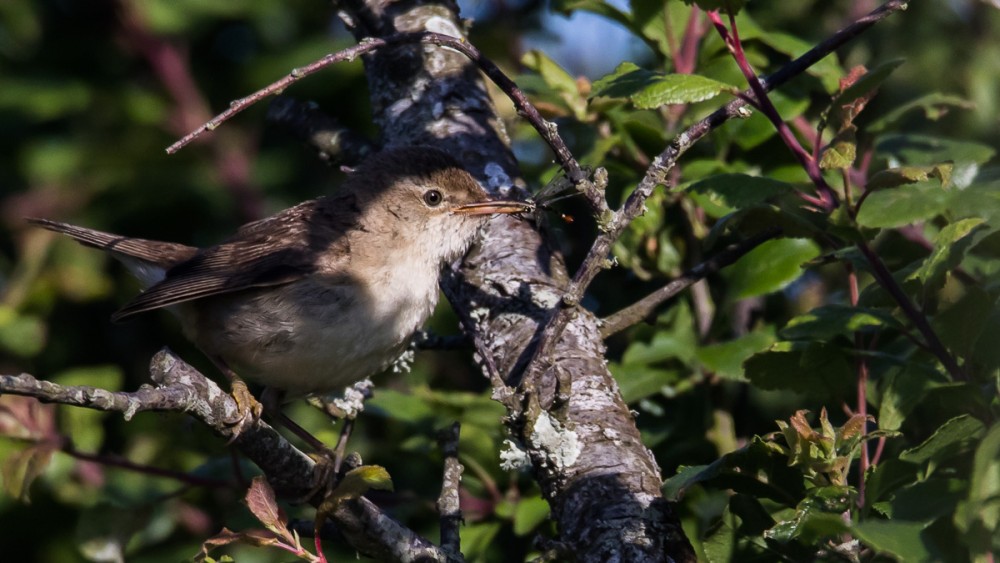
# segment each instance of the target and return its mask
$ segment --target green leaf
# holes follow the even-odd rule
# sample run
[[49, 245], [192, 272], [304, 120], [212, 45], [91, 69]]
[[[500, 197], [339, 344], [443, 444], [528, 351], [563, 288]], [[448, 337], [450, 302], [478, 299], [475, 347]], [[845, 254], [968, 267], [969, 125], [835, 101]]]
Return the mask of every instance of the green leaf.
[[785, 194], [794, 193], [794, 189], [790, 184], [765, 177], [742, 174], [718, 174], [694, 183], [687, 188], [686, 192], [707, 195], [714, 204], [724, 207], [725, 213], [759, 204]]
[[757, 387], [767, 390], [788, 390], [825, 400], [841, 399], [846, 396], [852, 385], [854, 377], [851, 365], [841, 350], [835, 346], [813, 342], [805, 346], [791, 347], [786, 343], [779, 343], [772, 346], [770, 350], [753, 355], [744, 364], [746, 377]]
[[1000, 549], [998, 537], [1000, 529], [1000, 424], [994, 424], [981, 442], [976, 450], [967, 500], [960, 504], [954, 518], [955, 524], [965, 535], [970, 551], [986, 560], [986, 556]]
[[834, 137], [823, 151], [820, 162], [820, 168], [827, 170], [836, 170], [850, 168], [853, 164], [856, 158], [857, 151], [856, 140], [856, 128], [852, 125], [850, 125]]
[[829, 121], [839, 131], [841, 127], [850, 123], [856, 116], [859, 109], [854, 106], [854, 102], [864, 98], [870, 98], [872, 91], [878, 88], [885, 79], [903, 63], [904, 59], [897, 59], [882, 63], [864, 74], [837, 96], [831, 104], [831, 109]]
[[932, 478], [899, 489], [887, 505], [886, 514], [891, 520], [921, 522], [926, 526], [938, 518], [953, 513], [958, 502], [965, 497], [967, 485], [965, 481], [960, 479], [944, 479]]
[[533, 531], [548, 518], [550, 511], [549, 503], [539, 496], [531, 496], [533, 497], [522, 498], [517, 504], [513, 518], [513, 530], [516, 535], [521, 536], [527, 535]]
[[994, 300], [981, 288], [974, 286], [968, 288], [958, 301], [935, 316], [932, 322], [934, 328], [944, 344], [954, 353], [963, 357], [968, 357], [972, 355], [991, 316], [994, 312]]
[[913, 364], [891, 370], [883, 379], [884, 385], [881, 395], [878, 418], [879, 428], [886, 430], [899, 430], [906, 418], [921, 401], [930, 389], [939, 384], [935, 382], [925, 373]]
[[857, 222], [860, 226], [875, 228], [894, 228], [929, 219], [948, 211], [949, 193], [936, 181], [925, 181], [890, 190], [882, 190], [871, 193], [864, 202], [857, 216]]
[[898, 456], [900, 460], [918, 464], [928, 463], [934, 465], [952, 459], [958, 452], [967, 449], [971, 441], [976, 440], [984, 432], [984, 427], [981, 421], [969, 415], [964, 414], [951, 419], [938, 428], [934, 434], [918, 446], [904, 451]]
[[948, 187], [953, 166], [950, 162], [931, 166], [904, 166], [882, 170], [872, 175], [866, 186], [866, 190], [872, 190], [895, 187], [929, 180], [933, 178], [939, 179], [943, 187]]
[[978, 237], [968, 236], [985, 221], [981, 218], [968, 218], [946, 225], [938, 234], [934, 241], [934, 248], [930, 255], [917, 270], [910, 274], [907, 278], [920, 281], [924, 286], [936, 289], [943, 285], [946, 273], [956, 268], [961, 262], [968, 250], [978, 241]]
[[[72, 438], [74, 445], [83, 451], [98, 451], [104, 441], [104, 421], [107, 417], [105, 412], [88, 409], [68, 409], [61, 413], [61, 421], [60, 425], [65, 433]], [[72, 386], [89, 386], [104, 389], [110, 391], [117, 391], [121, 389], [124, 377], [120, 367], [111, 365], [71, 369], [53, 376], [53, 380], [63, 385]]]
[[538, 50], [530, 50], [522, 56], [521, 63], [526, 67], [538, 73], [543, 79], [547, 85], [561, 92], [570, 93], [574, 93], [578, 92], [576, 80], [544, 53]]
[[679, 373], [675, 370], [660, 369], [638, 364], [628, 364], [610, 363], [609, 367], [618, 384], [622, 399], [629, 404], [662, 391], [679, 380]]
[[910, 562], [927, 561], [931, 560], [931, 555], [920, 536], [925, 525], [920, 523], [899, 522], [891, 521], [870, 520], [854, 524], [853, 531], [855, 536], [879, 553], [894, 555], [901, 561]]
[[935, 92], [920, 97], [895, 108], [884, 116], [865, 127], [869, 133], [877, 133], [894, 128], [904, 115], [914, 110], [922, 110], [926, 118], [936, 121], [948, 113], [950, 108], [974, 109], [974, 104], [966, 99], [952, 95]]
[[729, 285], [728, 299], [734, 301], [779, 291], [800, 277], [803, 272], [801, 265], [819, 255], [821, 250], [813, 241], [806, 239], [788, 239], [769, 240], [747, 254], [734, 264], [722, 272]]
[[653, 109], [663, 105], [691, 103], [710, 99], [725, 91], [733, 91], [735, 87], [700, 75], [678, 74], [661, 75], [641, 68], [631, 62], [623, 62], [611, 73], [594, 82], [590, 97], [628, 98], [638, 109]]
[[463, 555], [470, 561], [479, 560], [483, 560], [483, 556], [495, 542], [494, 541], [501, 528], [501, 522], [492, 521], [483, 523], [471, 523], [460, 527], [460, 537]]
[[765, 329], [749, 333], [741, 337], [726, 342], [699, 347], [697, 351], [697, 358], [704, 366], [716, 374], [726, 378], [742, 380], [744, 378], [743, 362], [752, 355], [768, 348], [776, 340], [772, 326]]
[[34, 316], [22, 314], [10, 307], [0, 304], [0, 349], [20, 357], [32, 357], [40, 353], [46, 344], [47, 327], [42, 320]]
[[895, 158], [904, 164], [913, 165], [933, 165], [947, 161], [983, 164], [990, 160], [996, 153], [996, 149], [982, 144], [966, 141], [957, 141], [924, 135], [910, 134], [891, 134], [880, 137], [876, 145], [876, 151], [881, 154]]
[[828, 341], [838, 336], [850, 336], [859, 331], [871, 332], [871, 329], [900, 328], [899, 323], [888, 313], [878, 309], [855, 307], [844, 305], [826, 305], [814, 309], [790, 320], [779, 333], [782, 338], [788, 340], [813, 340]]

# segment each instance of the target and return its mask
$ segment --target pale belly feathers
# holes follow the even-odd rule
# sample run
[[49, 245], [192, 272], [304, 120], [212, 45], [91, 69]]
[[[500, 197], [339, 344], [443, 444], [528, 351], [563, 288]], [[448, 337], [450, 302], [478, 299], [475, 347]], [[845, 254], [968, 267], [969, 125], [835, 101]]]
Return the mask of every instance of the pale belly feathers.
[[[318, 276], [281, 286], [255, 290], [184, 304], [197, 312], [202, 330], [197, 331], [193, 322], [184, 322], [184, 331], [205, 353], [220, 357], [240, 376], [261, 384], [285, 390], [289, 398], [310, 394], [335, 391], [387, 368], [404, 350], [411, 336], [426, 320], [433, 310], [438, 297], [437, 272], [411, 271], [403, 283], [385, 278], [366, 284], [325, 284]], [[385, 289], [392, 287], [403, 289], [394, 293]]]

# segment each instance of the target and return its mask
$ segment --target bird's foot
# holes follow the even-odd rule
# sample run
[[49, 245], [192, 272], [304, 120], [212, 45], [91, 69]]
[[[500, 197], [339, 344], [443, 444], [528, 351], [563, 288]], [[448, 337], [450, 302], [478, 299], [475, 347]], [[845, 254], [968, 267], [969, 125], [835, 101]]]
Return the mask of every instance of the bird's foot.
[[315, 464], [312, 483], [309, 490], [299, 501], [306, 503], [318, 495], [324, 500], [336, 487], [339, 482], [340, 461], [336, 452], [326, 447], [323, 447], [308, 455], [314, 460]]
[[244, 382], [237, 378], [232, 379], [232, 389], [231, 394], [237, 405], [237, 416], [232, 422], [228, 423], [232, 430], [232, 435], [229, 441], [230, 444], [237, 439], [240, 435], [251, 427], [254, 423], [260, 419], [263, 413], [264, 409], [263, 405], [253, 396]]

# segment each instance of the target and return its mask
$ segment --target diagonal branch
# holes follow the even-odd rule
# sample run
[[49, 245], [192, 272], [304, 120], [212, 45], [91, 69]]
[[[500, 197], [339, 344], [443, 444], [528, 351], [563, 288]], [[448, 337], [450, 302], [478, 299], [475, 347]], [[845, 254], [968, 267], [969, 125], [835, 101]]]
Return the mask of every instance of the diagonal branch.
[[377, 50], [404, 44], [425, 43], [449, 48], [461, 53], [478, 66], [482, 72], [510, 98], [519, 114], [529, 122], [553, 151], [557, 160], [574, 186], [584, 194], [594, 213], [598, 216], [608, 209], [603, 193], [589, 179], [587, 174], [580, 166], [559, 134], [556, 124], [545, 120], [523, 91], [494, 63], [466, 40], [434, 32], [398, 33], [384, 38], [369, 37], [361, 40], [357, 45], [327, 55], [302, 67], [296, 68], [284, 77], [245, 97], [231, 102], [229, 108], [184, 136], [166, 149], [167, 154], [173, 154], [208, 131], [212, 131], [245, 109], [270, 96], [279, 94], [292, 84], [333, 64], [348, 61]]
[[779, 236], [782, 232], [777, 227], [760, 232], [745, 240], [731, 245], [709, 259], [697, 265], [669, 283], [644, 297], [635, 303], [616, 312], [602, 320], [601, 333], [602, 337], [607, 338], [647, 318], [664, 302], [682, 292], [698, 281], [732, 264], [763, 243]]
[[[741, 98], [755, 99], [753, 91], [747, 90], [738, 98], [689, 127], [675, 138], [653, 161], [644, 177], [619, 210], [612, 214], [610, 220], [602, 223], [602, 233], [597, 238], [573, 278], [563, 302], [567, 306], [553, 312], [541, 333], [532, 357], [531, 368], [536, 372], [544, 366], [540, 359], [550, 356], [552, 347], [559, 338], [570, 318], [570, 308], [581, 300], [586, 290], [599, 272], [609, 266], [608, 256], [612, 245], [634, 219], [643, 214], [646, 201], [658, 185], [666, 185], [668, 176], [680, 157], [704, 136], [733, 118], [745, 115], [747, 102]], [[771, 75], [759, 78], [759, 84], [764, 92], [770, 91], [804, 72], [810, 67], [888, 16], [907, 7], [904, 0], [891, 0], [834, 34]]]
[[[310, 491], [314, 476], [315, 463], [311, 458], [296, 448], [265, 422], [257, 420], [238, 436], [233, 437], [233, 422], [237, 417], [237, 407], [234, 399], [216, 384], [165, 348], [152, 357], [150, 371], [155, 387], [144, 387], [134, 392], [113, 392], [86, 386], [64, 386], [37, 379], [27, 374], [14, 376], [0, 375], [0, 392], [33, 397], [43, 401], [123, 413], [128, 419], [138, 412], [149, 411], [187, 412], [223, 439], [232, 439], [233, 445], [261, 468], [276, 491], [289, 498], [302, 498]], [[344, 537], [358, 551], [381, 560], [404, 561], [456, 561], [453, 557], [424, 538], [390, 518], [364, 498], [343, 503], [331, 517]]]

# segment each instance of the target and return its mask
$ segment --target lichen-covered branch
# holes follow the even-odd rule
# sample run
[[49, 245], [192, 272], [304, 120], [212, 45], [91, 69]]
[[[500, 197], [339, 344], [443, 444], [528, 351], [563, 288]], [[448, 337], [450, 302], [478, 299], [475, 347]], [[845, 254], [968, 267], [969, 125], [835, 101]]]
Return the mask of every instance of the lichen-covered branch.
[[[134, 392], [112, 392], [87, 386], [64, 386], [37, 379], [29, 375], [0, 375], [0, 394], [13, 394], [33, 397], [45, 402], [79, 406], [112, 412], [121, 412], [128, 418], [145, 411], [186, 412], [204, 424], [221, 438], [232, 441], [233, 445], [263, 470], [275, 491], [288, 498], [302, 498], [313, 489], [315, 463], [310, 457], [296, 448], [264, 421], [258, 420], [247, 426], [239, 436], [233, 438], [234, 424], [238, 417], [236, 401], [219, 386], [165, 348], [154, 356], [150, 365], [150, 374], [155, 386], [144, 387]], [[361, 553], [386, 561], [455, 561], [449, 554], [382, 513], [375, 505], [362, 498], [343, 503], [331, 517], [343, 537]]]
[[[509, 387], [527, 366], [526, 352], [549, 311], [560, 303], [569, 281], [561, 258], [529, 221], [499, 217], [489, 224], [476, 250], [448, 272], [442, 286], [476, 347], [477, 358], [494, 385], [494, 396], [508, 408], [510, 436], [520, 445], [551, 507], [561, 545], [571, 546], [573, 557], [581, 561], [633, 560], [652, 561], [694, 561], [694, 555], [668, 502], [662, 499], [660, 470], [640, 436], [604, 360], [604, 348], [596, 318], [584, 309], [573, 308], [572, 320], [545, 363], [539, 383], [530, 390]], [[375, 120], [385, 144], [434, 144], [457, 156], [486, 187], [494, 189], [523, 184], [478, 69], [463, 53], [424, 45], [401, 45], [364, 55]], [[358, 38], [430, 31], [456, 37], [463, 36], [462, 25], [450, 3], [347, 0], [340, 4], [344, 19]]]

